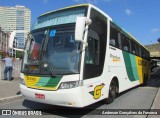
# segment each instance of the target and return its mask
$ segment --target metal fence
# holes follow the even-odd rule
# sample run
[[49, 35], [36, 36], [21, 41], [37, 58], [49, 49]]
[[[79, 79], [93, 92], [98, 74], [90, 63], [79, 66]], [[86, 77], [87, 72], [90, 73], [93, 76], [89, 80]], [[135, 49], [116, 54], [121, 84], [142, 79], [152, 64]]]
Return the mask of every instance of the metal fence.
[[[20, 76], [21, 64], [21, 60], [15, 60], [13, 63], [13, 68], [12, 77], [17, 78]], [[1, 61], [0, 62], [0, 79], [4, 79], [4, 75], [5, 63]], [[9, 76], [8, 74], [7, 76]]]

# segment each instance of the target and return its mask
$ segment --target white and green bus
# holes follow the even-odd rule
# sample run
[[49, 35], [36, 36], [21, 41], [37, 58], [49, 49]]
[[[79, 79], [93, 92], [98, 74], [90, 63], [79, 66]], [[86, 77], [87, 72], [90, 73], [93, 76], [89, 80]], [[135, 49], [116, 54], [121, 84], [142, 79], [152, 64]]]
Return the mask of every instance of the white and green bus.
[[115, 24], [108, 15], [93, 5], [87, 4], [83, 4], [64, 8], [49, 12], [39, 16], [33, 26], [31, 31], [28, 35], [25, 48], [20, 77], [20, 89], [25, 98], [26, 99], [42, 103], [72, 107], [84, 107], [102, 100], [108, 103], [112, 103], [118, 94], [128, 89], [144, 83], [150, 74], [150, 68], [149, 51], [140, 44], [135, 38]]

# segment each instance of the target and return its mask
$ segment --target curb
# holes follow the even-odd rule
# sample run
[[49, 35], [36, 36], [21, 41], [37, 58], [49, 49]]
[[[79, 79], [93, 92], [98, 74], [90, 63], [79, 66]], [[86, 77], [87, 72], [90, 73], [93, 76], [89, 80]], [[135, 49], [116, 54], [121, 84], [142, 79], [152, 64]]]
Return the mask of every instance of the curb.
[[17, 96], [13, 96], [4, 98], [0, 98], [0, 103], [7, 102], [7, 101], [19, 99], [23, 97], [22, 95], [15, 95]]
[[[150, 110], [155, 109], [159, 109], [160, 108], [159, 101], [158, 103], [160, 96], [160, 88], [159, 86], [157, 93], [155, 97], [152, 105], [150, 109]], [[157, 115], [148, 115], [147, 118], [159, 118], [159, 116]], [[158, 111], [157, 110], [157, 112], [158, 112]]]
[[158, 109], [158, 104], [157, 104], [160, 97], [160, 87], [159, 87], [156, 95], [152, 105], [151, 109]]

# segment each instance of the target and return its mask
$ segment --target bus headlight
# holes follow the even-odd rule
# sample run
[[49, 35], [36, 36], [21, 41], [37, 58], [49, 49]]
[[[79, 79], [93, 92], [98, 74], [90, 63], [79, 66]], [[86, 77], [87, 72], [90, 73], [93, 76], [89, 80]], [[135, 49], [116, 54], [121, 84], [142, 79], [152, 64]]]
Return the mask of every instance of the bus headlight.
[[24, 85], [25, 85], [25, 82], [23, 78], [20, 78], [20, 83]]
[[62, 82], [60, 85], [59, 89], [68, 89], [77, 87], [81, 85], [82, 85], [82, 81], [71, 81], [69, 82]]

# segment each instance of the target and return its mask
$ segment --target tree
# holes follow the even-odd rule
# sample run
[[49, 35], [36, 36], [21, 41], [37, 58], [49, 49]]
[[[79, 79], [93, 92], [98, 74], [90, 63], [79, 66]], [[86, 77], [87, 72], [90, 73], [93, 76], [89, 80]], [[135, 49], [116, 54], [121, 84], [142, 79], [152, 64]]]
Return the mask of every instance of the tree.
[[21, 51], [17, 51], [16, 53], [16, 57], [22, 59], [23, 55], [23, 52]]

